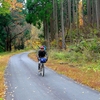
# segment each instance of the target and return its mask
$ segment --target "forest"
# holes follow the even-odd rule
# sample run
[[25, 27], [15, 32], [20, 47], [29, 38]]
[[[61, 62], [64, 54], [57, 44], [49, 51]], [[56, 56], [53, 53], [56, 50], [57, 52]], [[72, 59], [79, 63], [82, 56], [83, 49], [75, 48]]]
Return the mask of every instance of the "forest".
[[100, 2], [99, 0], [38, 0], [34, 0], [34, 2], [31, 0], [23, 1], [25, 0], [1, 0], [0, 7], [0, 52], [5, 51], [11, 51], [12, 49], [17, 50], [24, 49], [25, 47], [25, 43], [26, 41], [31, 39], [30, 35], [31, 25], [33, 25], [42, 30], [41, 34], [38, 35], [41, 40], [42, 37], [43, 41], [42, 42], [46, 45], [48, 49], [52, 48], [61, 49], [67, 49], [69, 45], [73, 45], [74, 46], [71, 50], [76, 49], [76, 51], [80, 51], [81, 52], [86, 48], [92, 49], [92, 51], [97, 52], [99, 52], [99, 48], [100, 48], [99, 44], [99, 40], [100, 16], [100, 4], [99, 6]]
[[31, 25], [32, 24], [38, 28], [39, 30], [42, 26], [42, 34], [39, 34], [39, 39], [43, 38], [45, 45], [49, 48], [47, 49], [54, 48], [63, 49], [67, 49], [67, 45], [74, 45], [79, 49], [85, 49], [82, 46], [86, 47], [89, 43], [90, 42], [93, 46], [92, 41], [93, 43], [98, 42], [94, 45], [98, 45], [95, 47], [90, 47], [91, 49], [95, 49], [94, 52], [99, 52], [99, 41], [100, 15], [100, 4], [99, 6], [100, 2], [99, 0], [38, 0], [34, 0], [34, 2], [31, 0], [24, 1], [22, 0], [1, 0], [0, 7], [0, 51], [10, 51], [13, 49], [23, 49], [24, 47], [25, 41], [29, 40], [30, 39], [30, 35]]
[[[52, 46], [58, 48], [63, 49], [67, 49], [66, 44], [81, 45], [80, 43], [85, 44], [83, 45], [88, 44], [85, 42], [93, 42], [98, 41], [99, 36], [100, 20], [100, 16], [99, 12], [100, 6], [100, 1], [98, 0], [38, 0], [34, 0], [34, 2], [31, 1], [33, 0], [27, 0], [27, 6], [28, 12], [27, 10], [26, 20], [27, 22], [36, 26], [39, 28], [40, 28], [42, 23], [43, 27], [44, 39], [46, 42], [46, 44], [48, 48], [52, 48]], [[82, 48], [80, 47], [80, 49], [84, 49]], [[99, 47], [98, 45], [97, 47]]]
[[[3, 76], [1, 74], [4, 70], [4, 65], [5, 67], [9, 58], [7, 54], [7, 57], [5, 53], [20, 50], [24, 50], [28, 48], [32, 50], [34, 49], [37, 50], [40, 45], [46, 45], [49, 55], [49, 59], [50, 59], [47, 63], [47, 64], [50, 68], [52, 63], [51, 57], [52, 58], [54, 62], [52, 68], [62, 74], [65, 74], [70, 77], [82, 83], [90, 86], [100, 91], [100, 37], [100, 0], [0, 0], [0, 54], [1, 60], [0, 58], [1, 64], [0, 66], [3, 70], [2, 72], [0, 68], [0, 75]], [[30, 54], [35, 60], [34, 54]], [[2, 58], [4, 54], [6, 57]], [[69, 68], [68, 66], [66, 67], [67, 64], [69, 64]], [[34, 31], [34, 34], [32, 34], [32, 31]], [[67, 72], [65, 72], [65, 71], [67, 67]], [[35, 28], [38, 30], [40, 31], [36, 31]], [[0, 91], [2, 90], [1, 88]]]

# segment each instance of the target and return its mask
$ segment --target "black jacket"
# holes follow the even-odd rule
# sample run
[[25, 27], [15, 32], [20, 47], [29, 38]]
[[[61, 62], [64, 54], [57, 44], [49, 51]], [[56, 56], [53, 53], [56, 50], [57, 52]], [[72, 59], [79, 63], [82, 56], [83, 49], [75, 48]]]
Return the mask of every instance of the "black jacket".
[[38, 53], [38, 58], [47, 57], [47, 53], [44, 49], [44, 51], [39, 50]]

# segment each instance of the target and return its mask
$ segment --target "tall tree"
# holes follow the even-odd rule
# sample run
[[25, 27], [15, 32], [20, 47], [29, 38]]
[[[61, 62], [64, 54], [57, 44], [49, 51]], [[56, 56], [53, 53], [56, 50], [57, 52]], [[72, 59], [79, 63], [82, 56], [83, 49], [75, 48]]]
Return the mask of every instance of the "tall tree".
[[[25, 30], [27, 30], [27, 26], [24, 30], [23, 25], [24, 20], [25, 22], [24, 17], [24, 16], [25, 15], [21, 14], [22, 4], [21, 4], [15, 0], [13, 1], [9, 0], [5, 0], [2, 2], [2, 6], [1, 6], [2, 8], [0, 10], [0, 32], [1, 30], [0, 35], [0, 51], [11, 51], [14, 40], [16, 40], [16, 39], [19, 35], [24, 33]], [[19, 27], [18, 26], [22, 27], [22, 30], [19, 29], [16, 27]], [[17, 28], [17, 31], [15, 32], [14, 30]], [[19, 32], [18, 32], [19, 30], [21, 31]], [[3, 14], [2, 12], [3, 10]]]
[[58, 48], [58, 4], [57, 0], [53, 0], [53, 18], [54, 22], [53, 20], [54, 31], [56, 43], [56, 47]]
[[97, 24], [97, 28], [98, 30], [100, 25], [99, 16], [99, 0], [95, 0], [96, 4], [95, 2], [96, 6], [96, 18]]
[[26, 21], [31, 24], [33, 23], [33, 25], [38, 26], [36, 27], [40, 28], [42, 23], [43, 23], [44, 30], [44, 34], [45, 36], [43, 37], [47, 37], [44, 39], [48, 40], [49, 39], [45, 39], [48, 37], [50, 37], [45, 35], [48, 35], [49, 30], [48, 32], [49, 26], [48, 26], [50, 22], [50, 19], [52, 11], [52, 4], [51, 0], [46, 1], [48, 0], [38, 0], [40, 1], [36, 0], [35, 1], [29, 0], [27, 0], [27, 5], [28, 13], [26, 17]]
[[62, 49], [65, 49], [65, 40], [64, 27], [64, 17], [63, 13], [64, 15], [63, 10], [63, 0], [61, 2], [61, 24], [62, 36]]
[[90, 24], [92, 20], [91, 11], [92, 13], [91, 8], [91, 0], [87, 0], [87, 13], [88, 19], [87, 20], [89, 24]]
[[[58, 38], [61, 37], [62, 37], [62, 45], [63, 47], [61, 48], [66, 48], [64, 47], [65, 43], [65, 37], [70, 38], [70, 43], [73, 43], [73, 40], [77, 41], [75, 42], [80, 42], [81, 37], [86, 38], [90, 38], [94, 32], [95, 24], [97, 27], [99, 31], [100, 25], [100, 0], [38, 0], [27, 0], [27, 17], [26, 19], [28, 23], [32, 23], [37, 26], [40, 27], [42, 22], [44, 28], [44, 32], [45, 38], [46, 40], [49, 36], [50, 41], [54, 41], [52, 40], [56, 39], [56, 45], [58, 45]], [[62, 36], [61, 36], [60, 32], [62, 32]]]

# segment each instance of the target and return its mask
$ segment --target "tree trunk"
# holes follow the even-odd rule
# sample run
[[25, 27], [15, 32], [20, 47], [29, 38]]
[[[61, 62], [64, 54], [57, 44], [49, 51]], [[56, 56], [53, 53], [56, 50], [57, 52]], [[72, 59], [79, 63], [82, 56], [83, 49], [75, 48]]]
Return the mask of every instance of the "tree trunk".
[[65, 42], [64, 29], [64, 23], [63, 10], [63, 0], [61, 2], [61, 24], [62, 36], [62, 49], [65, 49]]
[[57, 6], [57, 0], [55, 0], [55, 24], [56, 30], [55, 28], [56, 32], [55, 35], [57, 46], [58, 49], [58, 19]]
[[95, 2], [96, 1], [92, 0], [92, 24], [93, 26], [96, 22], [96, 16], [95, 9], [96, 5], [95, 7]]
[[6, 51], [11, 51], [11, 39], [10, 28], [7, 26], [5, 29], [7, 33], [6, 44]]
[[45, 44], [47, 47], [47, 49], [50, 49], [50, 44], [49, 37], [50, 39], [49, 34], [49, 28], [48, 24], [49, 26], [48, 22], [44, 21], [44, 25], [43, 23], [44, 29], [44, 34]]
[[99, 9], [98, 4], [99, 3], [98, 0], [95, 0], [96, 4], [96, 15], [97, 27], [98, 31], [99, 29], [99, 12], [98, 7]]
[[74, 10], [75, 6], [75, 1], [73, 0], [73, 23], [75, 26], [75, 8]]
[[87, 0], [87, 11], [88, 23], [91, 24], [92, 20], [91, 22], [92, 17], [91, 12], [91, 0]]
[[71, 32], [72, 27], [71, 24], [71, 2], [72, 1], [68, 0], [68, 12], [69, 24], [69, 31], [70, 39], [70, 43], [72, 43]]
[[50, 41], [53, 41], [54, 39], [54, 25], [53, 14], [51, 14], [50, 21]]

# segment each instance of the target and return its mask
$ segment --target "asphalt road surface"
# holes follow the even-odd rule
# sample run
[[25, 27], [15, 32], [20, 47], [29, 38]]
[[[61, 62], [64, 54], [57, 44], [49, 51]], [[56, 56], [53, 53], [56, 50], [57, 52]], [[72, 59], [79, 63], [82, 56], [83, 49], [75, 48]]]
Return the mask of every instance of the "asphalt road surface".
[[46, 67], [45, 68], [45, 73], [44, 77], [40, 76], [38, 73], [37, 67], [38, 63], [34, 61], [27, 57], [29, 52], [23, 52], [25, 53], [18, 54], [11, 57], [8, 63], [8, 65], [5, 71], [5, 83], [8, 87], [6, 91], [6, 94], [5, 99], [8, 100], [100, 100], [100, 92], [98, 92], [88, 87], [78, 83], [69, 78], [62, 75], [58, 74], [52, 70]]

